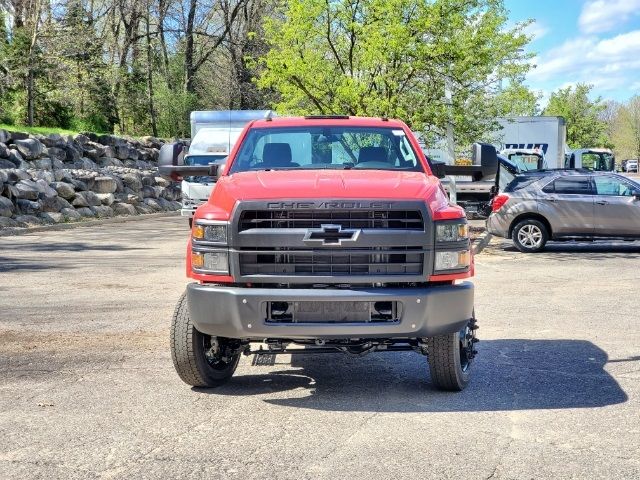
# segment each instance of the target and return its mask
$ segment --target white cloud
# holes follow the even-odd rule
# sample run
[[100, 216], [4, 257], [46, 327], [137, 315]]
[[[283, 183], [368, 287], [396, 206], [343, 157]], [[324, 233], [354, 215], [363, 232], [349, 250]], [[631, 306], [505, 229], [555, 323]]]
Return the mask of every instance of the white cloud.
[[524, 32], [527, 36], [531, 37], [533, 41], [540, 39], [545, 36], [549, 33], [549, 29], [544, 25], [538, 21], [535, 21], [525, 27]]
[[623, 56], [625, 56], [629, 53], [637, 53], [640, 49], [640, 30], [636, 30], [607, 39], [600, 41], [597, 46], [597, 51], [593, 54], [605, 57], [612, 56], [617, 58]]
[[592, 84], [599, 90], [606, 91], [630, 86], [640, 74], [640, 29], [607, 39], [600, 40], [594, 37], [580, 37], [572, 39], [534, 59], [535, 68], [528, 75], [529, 80], [535, 84], [552, 82], [559, 85], [582, 82]]
[[606, 32], [624, 24], [633, 16], [640, 15], [640, 0], [589, 0], [583, 7], [578, 22], [582, 32], [588, 34]]

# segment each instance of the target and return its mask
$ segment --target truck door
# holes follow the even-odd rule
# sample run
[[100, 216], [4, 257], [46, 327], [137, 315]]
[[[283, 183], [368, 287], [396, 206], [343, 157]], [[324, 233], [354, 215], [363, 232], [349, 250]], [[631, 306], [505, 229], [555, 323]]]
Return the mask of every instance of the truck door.
[[595, 235], [610, 236], [621, 236], [640, 237], [640, 199], [636, 198], [640, 191], [633, 184], [613, 175], [594, 176], [596, 194], [594, 208]]
[[567, 175], [556, 178], [545, 186], [542, 190], [538, 200], [539, 212], [546, 217], [551, 225], [554, 236], [589, 236], [594, 234], [594, 198], [592, 186], [588, 176], [572, 176]]

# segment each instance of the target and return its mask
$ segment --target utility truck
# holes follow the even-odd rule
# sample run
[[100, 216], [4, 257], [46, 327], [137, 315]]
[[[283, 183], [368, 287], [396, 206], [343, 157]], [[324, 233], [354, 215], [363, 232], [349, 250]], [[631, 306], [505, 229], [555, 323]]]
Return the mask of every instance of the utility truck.
[[498, 150], [508, 151], [513, 150], [540, 150], [544, 156], [545, 165], [538, 168], [563, 168], [565, 161], [566, 139], [566, 124], [563, 117], [553, 116], [525, 116], [521, 117], [498, 118], [501, 129], [493, 133], [494, 141], [498, 146]]
[[[267, 110], [245, 110], [241, 111], [193, 111], [190, 116], [191, 126], [191, 141], [188, 147], [184, 146], [182, 163], [187, 166], [205, 166], [211, 164], [223, 164], [234, 146], [243, 128], [249, 121], [264, 117], [271, 112]], [[216, 180], [212, 176], [203, 175], [201, 176], [187, 176], [182, 178], [182, 204], [181, 215], [188, 217], [190, 226], [196, 209], [208, 200]]]
[[514, 117], [497, 119], [502, 129], [493, 133], [503, 152], [515, 149], [538, 149], [542, 151], [545, 159], [544, 165], [537, 168], [558, 169], [578, 169], [583, 168], [596, 171], [615, 171], [615, 157], [610, 149], [587, 147], [571, 151], [566, 145], [566, 123], [563, 117], [547, 116], [532, 116], [530, 117]]
[[477, 341], [473, 283], [466, 281], [474, 272], [468, 224], [462, 207], [451, 205], [437, 177], [432, 172], [414, 136], [405, 124], [393, 119], [338, 116], [271, 118], [249, 122], [222, 168], [218, 163], [204, 166], [180, 165], [171, 148], [162, 149], [158, 165], [162, 175], [211, 176], [218, 181], [207, 203], [197, 209], [187, 247], [186, 270], [192, 281], [178, 302], [171, 325], [171, 350], [175, 369], [182, 380], [196, 387], [215, 387], [231, 379], [242, 354], [273, 354], [344, 353], [360, 355], [376, 352], [414, 351], [428, 357], [432, 383], [445, 390], [461, 390], [469, 383]]
[[501, 150], [497, 155], [491, 152], [489, 144], [474, 144], [472, 151], [472, 166], [448, 165], [444, 167], [447, 177], [446, 187], [452, 200], [464, 207], [470, 217], [487, 216], [489, 203], [497, 187], [498, 166], [503, 166], [506, 172], [522, 173], [534, 170], [555, 169], [578, 169], [582, 168], [598, 171], [612, 171], [616, 168], [613, 154], [610, 150], [599, 148], [588, 148], [569, 151], [566, 146], [566, 126], [563, 117], [505, 117], [497, 120], [502, 129], [490, 135]]
[[583, 168], [596, 171], [615, 171], [615, 158], [613, 153], [611, 150], [603, 148], [587, 148], [583, 149], [578, 149], [567, 153], [565, 160], [565, 168], [570, 169], [576, 169]]
[[503, 176], [544, 168], [545, 164], [544, 155], [540, 149], [520, 149], [514, 148], [502, 150], [499, 154], [493, 145], [480, 143], [476, 143], [472, 145], [471, 165], [446, 165], [442, 167], [448, 180], [443, 183], [452, 201], [463, 207], [470, 218], [485, 217], [490, 213], [490, 202], [493, 195], [501, 183], [500, 177], [501, 171]]

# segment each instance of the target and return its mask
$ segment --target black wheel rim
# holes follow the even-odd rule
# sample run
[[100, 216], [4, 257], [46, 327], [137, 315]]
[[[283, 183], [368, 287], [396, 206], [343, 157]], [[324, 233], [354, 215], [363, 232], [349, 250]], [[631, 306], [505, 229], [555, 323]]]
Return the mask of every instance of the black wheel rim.
[[459, 351], [461, 368], [463, 372], [468, 371], [475, 356], [474, 346], [477, 341], [475, 333], [476, 320], [473, 318], [459, 331]]
[[203, 350], [204, 356], [207, 363], [210, 367], [216, 370], [223, 370], [229, 368], [232, 362], [232, 354], [230, 351], [230, 346], [221, 338], [202, 334]]

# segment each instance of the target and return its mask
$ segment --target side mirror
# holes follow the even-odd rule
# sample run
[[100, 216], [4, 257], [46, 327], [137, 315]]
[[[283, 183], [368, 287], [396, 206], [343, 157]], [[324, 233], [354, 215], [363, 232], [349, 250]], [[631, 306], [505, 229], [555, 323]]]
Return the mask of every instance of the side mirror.
[[186, 145], [182, 142], [176, 142], [174, 143], [168, 143], [162, 146], [159, 153], [159, 164], [170, 164], [177, 165], [182, 163], [184, 155], [180, 155], [186, 150]]
[[445, 166], [446, 165], [444, 162], [436, 161], [432, 161], [431, 164], [431, 168], [432, 172], [437, 178], [441, 179], [446, 177]]
[[494, 175], [498, 170], [499, 161], [497, 151], [493, 145], [484, 143], [474, 143], [472, 146], [472, 165], [480, 165], [481, 171], [474, 180], [479, 180], [486, 176]]
[[496, 148], [493, 145], [484, 143], [474, 143], [472, 146], [472, 163], [475, 165], [479, 165], [488, 170], [496, 170], [498, 165], [498, 160]]
[[224, 169], [224, 164], [196, 165], [184, 165], [184, 159], [187, 147], [184, 143], [180, 142], [168, 144], [163, 145], [159, 153], [158, 166], [159, 174], [174, 181], [181, 181], [183, 177], [190, 176], [212, 176], [215, 180]]
[[179, 181], [184, 177], [189, 176], [209, 176], [217, 180], [224, 167], [224, 164], [212, 164], [208, 165], [195, 165], [191, 166], [181, 165], [159, 165], [159, 172], [161, 176], [171, 178], [172, 180]]
[[158, 164], [159, 172], [161, 176], [165, 176], [173, 180], [178, 181], [179, 179], [174, 177], [171, 173], [167, 173], [167, 167], [171, 167], [183, 165], [183, 162], [185, 146], [182, 142], [177, 142], [173, 143], [169, 143], [162, 146], [159, 153]]

